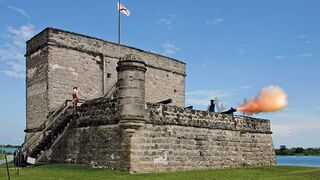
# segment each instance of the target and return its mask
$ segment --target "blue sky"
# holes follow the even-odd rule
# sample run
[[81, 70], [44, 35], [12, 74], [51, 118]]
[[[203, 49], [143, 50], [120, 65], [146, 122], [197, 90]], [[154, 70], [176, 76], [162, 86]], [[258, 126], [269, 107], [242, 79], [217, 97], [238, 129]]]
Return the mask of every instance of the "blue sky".
[[[204, 0], [200, 1], [188, 0], [164, 0], [160, 1], [134, 0], [122, 0], [123, 4], [132, 12], [130, 17], [122, 16], [122, 43], [175, 58], [187, 62], [186, 101], [186, 105], [193, 105], [198, 109], [205, 109], [211, 98], [217, 97], [227, 108], [231, 106], [235, 107], [244, 101], [243, 99], [257, 95], [260, 89], [271, 84], [281, 86], [288, 94], [289, 104], [286, 109], [275, 113], [262, 113], [254, 116], [271, 119], [275, 147], [285, 144], [290, 147], [319, 147], [320, 127], [320, 79], [320, 38], [319, 34], [320, 30], [320, 1], [312, 0], [284, 0], [280, 1], [272, 0], [267, 1], [233, 0]], [[54, 27], [92, 36], [115, 42], [117, 41], [117, 16], [116, 1], [92, 0], [57, 0], [53, 1], [33, 0], [24, 1], [18, 0], [0, 0], [0, 81], [1, 85], [0, 122], [0, 144], [19, 144], [23, 142], [25, 125], [25, 41], [47, 27]]]

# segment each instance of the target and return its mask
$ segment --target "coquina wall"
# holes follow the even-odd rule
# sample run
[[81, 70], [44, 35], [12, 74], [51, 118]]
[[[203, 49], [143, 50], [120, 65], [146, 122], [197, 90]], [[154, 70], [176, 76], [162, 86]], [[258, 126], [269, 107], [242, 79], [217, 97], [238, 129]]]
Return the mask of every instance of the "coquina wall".
[[237, 116], [186, 109], [180, 107], [155, 104], [148, 104], [148, 110], [149, 115], [145, 126], [137, 131], [132, 137], [131, 142], [131, 171], [136, 172], [147, 172], [168, 171], [185, 170], [230, 167], [264, 165], [275, 165], [275, 155], [272, 140], [269, 120], [259, 119], [241, 116]]
[[32, 55], [28, 56], [26, 63], [26, 68], [28, 69], [26, 77], [26, 115], [27, 120], [26, 129], [32, 129], [37, 128], [41, 123], [47, 119], [48, 111], [48, 95], [47, 91], [48, 85], [48, 73], [47, 69], [48, 65], [48, 62], [43, 60], [48, 58], [48, 48], [44, 48], [40, 51], [35, 51]]
[[116, 109], [115, 102], [108, 99], [98, 98], [89, 101], [82, 105], [79, 110], [80, 116], [74, 127], [70, 129], [54, 148], [48, 153], [46, 160], [50, 162], [59, 163], [79, 164], [92, 167], [114, 169], [124, 171], [128, 171], [129, 167], [130, 147], [129, 138], [122, 131], [118, 124], [118, 120], [116, 118]]
[[185, 63], [178, 61], [174, 59], [128, 46], [122, 46], [96, 38], [70, 32], [52, 28], [48, 28], [35, 36], [27, 42], [27, 51], [26, 55], [27, 67], [27, 127], [26, 132], [36, 131], [40, 124], [45, 121], [49, 112], [51, 112], [67, 99], [71, 98], [71, 91], [74, 86], [79, 87], [79, 95], [81, 99], [88, 100], [102, 96], [115, 85], [117, 78], [116, 66], [118, 61], [124, 54], [133, 53], [141, 56], [146, 65], [147, 70], [146, 74], [145, 89], [146, 100], [150, 102], [156, 102], [171, 98], [174, 105], [184, 106], [185, 82]]
[[241, 116], [226, 115], [219, 113], [211, 113], [204, 111], [185, 109], [180, 107], [148, 103], [147, 108], [146, 121], [145, 125], [134, 132], [135, 133], [128, 134], [119, 126], [119, 122], [116, 116], [116, 102], [100, 98], [88, 102], [82, 105], [80, 111], [80, 117], [75, 125], [60, 141], [53, 149], [50, 156], [50, 162], [81, 164], [87, 166], [121, 170], [133, 173], [139, 173], [188, 170], [213, 168], [234, 167], [265, 165], [275, 165], [275, 155], [272, 140], [269, 120], [260, 119]]

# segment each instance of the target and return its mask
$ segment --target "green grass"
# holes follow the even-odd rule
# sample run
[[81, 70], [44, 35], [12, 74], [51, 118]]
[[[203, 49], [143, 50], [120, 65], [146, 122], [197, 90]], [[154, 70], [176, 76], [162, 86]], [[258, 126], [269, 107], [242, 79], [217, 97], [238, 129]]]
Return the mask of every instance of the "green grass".
[[0, 159], [4, 159], [5, 157], [6, 156], [2, 153], [0, 153]]
[[[133, 175], [121, 172], [109, 170], [87, 168], [75, 165], [48, 164], [44, 164], [33, 167], [22, 168], [19, 175], [16, 175], [17, 171], [13, 169], [10, 169], [11, 179], [32, 180], [38, 180], [73, 179], [79, 180], [84, 179], [104, 180], [111, 179], [172, 179], [176, 180], [197, 179], [232, 179], [254, 180], [259, 179], [284, 179], [288, 180], [297, 179], [320, 179], [320, 168], [306, 167], [282, 166], [265, 167], [245, 168], [211, 169], [213, 170], [201, 170], [181, 172], [143, 174]], [[0, 167], [0, 177], [6, 177], [6, 170], [3, 163]], [[12, 162], [9, 167], [13, 167]]]

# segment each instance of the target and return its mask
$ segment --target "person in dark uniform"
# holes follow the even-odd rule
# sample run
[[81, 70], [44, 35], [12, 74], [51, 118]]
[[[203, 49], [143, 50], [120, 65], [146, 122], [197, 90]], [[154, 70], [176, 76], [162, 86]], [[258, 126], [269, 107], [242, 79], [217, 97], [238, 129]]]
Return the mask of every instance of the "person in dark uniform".
[[211, 103], [208, 108], [208, 111], [211, 112], [215, 112], [215, 107], [214, 100], [213, 99], [209, 100], [211, 101]]

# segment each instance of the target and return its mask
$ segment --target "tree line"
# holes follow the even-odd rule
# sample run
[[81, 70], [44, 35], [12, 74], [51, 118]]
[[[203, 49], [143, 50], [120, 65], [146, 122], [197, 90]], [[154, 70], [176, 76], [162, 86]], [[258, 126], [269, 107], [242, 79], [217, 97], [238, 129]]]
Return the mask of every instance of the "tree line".
[[316, 148], [308, 148], [298, 147], [288, 148], [284, 145], [281, 145], [279, 149], [275, 149], [276, 156], [277, 155], [320, 155], [320, 147]]
[[0, 145], [0, 148], [18, 148], [20, 146], [12, 145], [8, 145], [10, 144], [6, 145]]

